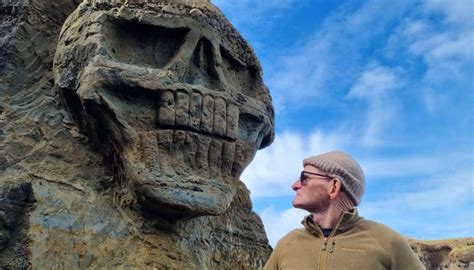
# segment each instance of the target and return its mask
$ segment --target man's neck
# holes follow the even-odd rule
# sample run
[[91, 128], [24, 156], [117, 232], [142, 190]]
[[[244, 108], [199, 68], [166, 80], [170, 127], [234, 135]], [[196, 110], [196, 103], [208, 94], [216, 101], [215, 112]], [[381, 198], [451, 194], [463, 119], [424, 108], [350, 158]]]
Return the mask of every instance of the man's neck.
[[334, 228], [342, 212], [341, 210], [334, 207], [329, 206], [325, 211], [320, 211], [313, 213], [312, 212], [313, 220], [322, 228]]

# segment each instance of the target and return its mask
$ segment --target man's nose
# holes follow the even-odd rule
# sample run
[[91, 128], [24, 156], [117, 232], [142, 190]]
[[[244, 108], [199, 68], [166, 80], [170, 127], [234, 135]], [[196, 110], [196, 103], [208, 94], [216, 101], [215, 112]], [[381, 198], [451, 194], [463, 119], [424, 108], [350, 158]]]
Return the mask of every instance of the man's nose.
[[297, 190], [301, 188], [301, 183], [299, 179], [298, 179], [292, 184], [291, 188], [292, 186], [292, 190], [296, 191]]

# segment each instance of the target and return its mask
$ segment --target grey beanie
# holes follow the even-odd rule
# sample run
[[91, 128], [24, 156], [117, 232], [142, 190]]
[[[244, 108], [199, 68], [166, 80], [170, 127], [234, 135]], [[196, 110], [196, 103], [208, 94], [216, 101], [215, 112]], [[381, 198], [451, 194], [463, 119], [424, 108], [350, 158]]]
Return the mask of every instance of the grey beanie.
[[339, 151], [332, 151], [319, 155], [310, 157], [303, 160], [303, 166], [308, 165], [312, 165], [316, 167], [327, 174], [331, 177], [339, 178], [346, 192], [357, 205], [360, 203], [364, 192], [365, 184], [365, 178], [364, 173], [358, 162], [353, 159], [349, 154]]

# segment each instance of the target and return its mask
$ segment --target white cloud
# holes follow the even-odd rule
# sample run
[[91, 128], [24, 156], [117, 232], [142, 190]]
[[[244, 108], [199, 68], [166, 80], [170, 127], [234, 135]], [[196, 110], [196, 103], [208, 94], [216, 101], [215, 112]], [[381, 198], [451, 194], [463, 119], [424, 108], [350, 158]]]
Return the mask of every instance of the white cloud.
[[369, 181], [384, 178], [400, 178], [409, 179], [415, 176], [420, 176], [435, 175], [442, 172], [451, 171], [459, 167], [471, 165], [473, 160], [470, 152], [453, 152], [446, 154], [431, 153], [419, 154], [411, 154], [395, 157], [380, 156], [367, 159], [362, 159], [360, 162]]
[[[294, 47], [283, 50], [270, 60], [271, 66], [265, 68], [266, 72], [270, 71], [267, 79], [267, 83], [277, 104], [284, 104], [277, 107], [277, 111], [288, 108], [287, 104], [292, 103], [291, 108], [308, 104], [308, 100], [317, 99], [320, 104], [327, 105], [333, 103], [337, 103], [338, 95], [345, 92], [350, 87], [363, 71], [364, 66], [373, 59], [366, 59], [366, 53], [367, 47], [374, 46], [384, 37], [386, 29], [399, 19], [410, 6], [410, 1], [369, 1], [362, 4], [358, 2], [348, 2], [341, 5], [328, 15], [313, 33], [308, 35], [305, 41], [300, 40], [294, 43]], [[380, 10], [384, 10], [384, 15], [380, 17]], [[390, 4], [389, 10], [385, 7]]]
[[377, 102], [381, 99], [386, 97], [395, 89], [400, 87], [400, 81], [394, 70], [387, 67], [376, 65], [365, 70], [350, 91], [347, 97], [352, 97], [366, 99], [373, 102]]
[[[472, 218], [474, 213], [473, 205], [474, 201], [473, 193], [474, 191], [473, 172], [471, 167], [466, 169], [446, 176], [431, 176], [419, 181], [413, 182], [397, 187], [395, 181], [393, 190], [382, 194], [372, 201], [362, 201], [360, 208], [361, 215], [382, 222], [403, 232], [408, 231], [412, 232], [412, 237], [419, 237], [423, 234], [423, 238], [439, 239], [441, 234], [445, 237], [460, 237], [474, 234], [474, 226]], [[426, 224], [420, 228], [420, 223]], [[429, 228], [429, 233], [423, 232]]]
[[474, 21], [471, 14], [474, 14], [474, 3], [470, 0], [445, 1], [433, 0], [425, 0], [424, 6], [428, 14], [429, 13], [438, 12], [444, 14], [444, 19], [446, 23], [455, 24], [459, 24], [463, 25], [470, 27], [474, 26]]
[[302, 222], [303, 217], [309, 214], [307, 211], [299, 209], [293, 208], [288, 209], [281, 211], [277, 211], [272, 205], [262, 211], [260, 214], [271, 246], [275, 247], [276, 244], [281, 238], [294, 229], [302, 227], [301, 220]]
[[343, 132], [338, 132], [327, 134], [321, 131], [316, 131], [306, 136], [298, 133], [286, 131], [276, 135], [275, 142], [269, 147], [257, 152], [256, 156], [249, 166], [244, 172], [241, 177], [251, 192], [251, 197], [274, 197], [294, 194], [291, 189], [291, 185], [297, 178], [302, 167], [302, 160], [309, 156], [318, 154], [332, 150], [343, 148], [347, 141]]
[[[418, 69], [425, 71], [413, 79], [416, 88], [421, 90], [419, 94], [427, 111], [433, 114], [437, 112], [443, 113], [445, 105], [453, 102], [453, 98], [458, 98], [460, 92], [472, 88], [472, 78], [474, 62], [474, 51], [473, 47], [474, 35], [474, 21], [472, 17], [474, 10], [474, 3], [470, 1], [442, 1], [426, 0], [421, 8], [401, 22], [398, 29], [390, 36], [389, 49], [406, 50], [405, 58], [418, 65], [423, 65]], [[446, 92], [448, 86], [451, 92]]]
[[379, 65], [375, 65], [364, 71], [351, 89], [347, 97], [355, 99], [361, 99], [367, 102], [368, 106], [366, 112], [366, 120], [365, 127], [363, 127], [364, 133], [361, 139], [362, 144], [369, 146], [377, 146], [386, 142], [380, 139], [386, 128], [391, 126], [392, 122], [396, 119], [398, 109], [398, 105], [393, 91], [403, 86], [401, 75], [393, 69]]

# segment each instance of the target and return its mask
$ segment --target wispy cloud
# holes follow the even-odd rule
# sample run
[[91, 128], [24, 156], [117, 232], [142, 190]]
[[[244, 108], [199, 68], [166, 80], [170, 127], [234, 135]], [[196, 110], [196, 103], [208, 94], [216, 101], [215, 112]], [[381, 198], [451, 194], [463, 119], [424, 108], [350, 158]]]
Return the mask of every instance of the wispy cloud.
[[[474, 222], [473, 218], [474, 210], [472, 206], [474, 203], [474, 185], [473, 181], [472, 168], [468, 167], [463, 170], [449, 174], [443, 175], [433, 175], [427, 178], [423, 178], [408, 185], [395, 186], [391, 191], [387, 191], [371, 201], [363, 201], [360, 207], [360, 212], [367, 217], [377, 220], [395, 228], [405, 233], [410, 233], [412, 237], [422, 237], [428, 239], [434, 239], [442, 237], [461, 237], [474, 234]], [[430, 225], [417, 228], [420, 223]], [[430, 233], [425, 232], [428, 228]]]
[[[474, 37], [474, 21], [472, 17], [474, 10], [474, 3], [470, 1], [438, 1], [426, 0], [418, 11], [402, 20], [397, 28], [389, 38], [387, 51], [398, 50], [397, 54], [402, 53], [404, 57], [410, 59], [412, 64], [420, 65], [425, 71], [418, 76], [413, 78], [414, 87], [420, 90], [420, 95], [427, 110], [432, 113], [438, 113], [443, 111], [446, 104], [451, 104], [462, 95], [466, 95], [472, 99], [472, 77], [474, 73], [474, 51], [473, 47]], [[451, 91], [445, 91], [447, 87]]]
[[474, 158], [468, 148], [463, 151], [456, 151], [446, 154], [441, 154], [436, 151], [430, 151], [424, 154], [413, 154], [411, 153], [399, 156], [393, 157], [385, 155], [367, 158], [360, 160], [361, 166], [363, 167], [369, 182], [370, 181], [376, 181], [389, 178], [399, 178], [411, 181], [413, 177], [425, 177], [447, 172], [454, 173], [453, 171], [458, 170], [461, 168], [469, 168], [473, 164]]
[[[474, 5], [471, 1], [456, 1], [456, 4], [444, 1], [413, 2], [409, 1], [368, 1], [359, 3], [347, 2], [327, 17], [319, 28], [306, 38], [304, 42], [300, 40], [270, 59], [265, 68], [268, 74], [267, 82], [272, 92], [278, 114], [287, 111], [306, 110], [316, 105], [324, 108], [339, 107], [351, 108], [351, 115], [366, 114], [366, 119], [359, 132], [366, 146], [373, 147], [396, 143], [397, 131], [406, 132], [409, 124], [411, 126], [418, 116], [413, 117], [412, 113], [415, 109], [420, 113], [440, 114], [447, 113], [446, 107], [456, 103], [460, 109], [472, 111], [471, 105], [474, 95], [472, 79], [474, 72], [473, 42], [474, 38], [473, 20], [468, 15]], [[400, 89], [395, 94], [380, 96], [380, 91], [390, 93], [389, 89]], [[341, 99], [349, 92], [348, 97], [359, 97], [359, 103], [352, 99]], [[368, 106], [365, 108], [359, 104], [366, 102]], [[341, 115], [341, 120], [352, 119]], [[384, 10], [384, 15], [380, 17], [380, 10]], [[457, 113], [449, 109], [450, 114]], [[362, 93], [361, 88], [367, 89]]]
[[328, 134], [318, 130], [307, 135], [303, 135], [299, 133], [291, 132], [286, 131], [277, 135], [274, 143], [269, 147], [258, 152], [255, 158], [250, 165], [244, 172], [241, 178], [250, 190], [252, 197], [274, 197], [287, 195], [291, 195], [293, 192], [290, 187], [292, 182], [298, 177], [298, 174], [302, 167], [302, 160], [307, 157], [313, 155], [336, 149], [343, 149], [347, 141], [344, 134], [337, 132]]
[[308, 212], [304, 210], [293, 208], [288, 209], [281, 211], [276, 210], [272, 205], [262, 211], [260, 214], [266, 230], [270, 245], [275, 246], [279, 239], [280, 239], [289, 232], [294, 229], [302, 227], [301, 222], [304, 216], [308, 215]]
[[255, 28], [253, 27], [261, 28], [270, 24], [271, 24], [287, 11], [297, 7], [303, 2], [300, 0], [268, 0], [264, 1], [256, 0], [213, 0], [212, 2], [217, 6], [228, 16], [232, 23], [236, 25], [238, 29]]
[[367, 103], [368, 107], [366, 111], [366, 120], [364, 129], [364, 133], [361, 139], [361, 143], [371, 147], [386, 143], [385, 141], [380, 141], [382, 131], [386, 130], [396, 118], [398, 109], [398, 103], [393, 92], [403, 86], [403, 80], [396, 70], [378, 65], [375, 65], [364, 71], [351, 89], [347, 96], [349, 98], [359, 99]]
[[[318, 97], [325, 103], [332, 103], [331, 99], [343, 92], [347, 91], [364, 70], [365, 63], [369, 60], [365, 54], [370, 47], [383, 45], [384, 41], [380, 40], [385, 34], [385, 30], [407, 10], [408, 6], [407, 1], [390, 2], [390, 9], [386, 9], [387, 2], [381, 1], [369, 1], [362, 5], [349, 2], [339, 8], [325, 19], [320, 28], [316, 29], [304, 42], [294, 43], [295, 47], [282, 52], [276, 59], [269, 68], [272, 72], [267, 81], [277, 101], [284, 104], [298, 102], [304, 106], [309, 97]], [[380, 10], [384, 10], [384, 16], [380, 16]], [[282, 105], [281, 109], [287, 107]]]

